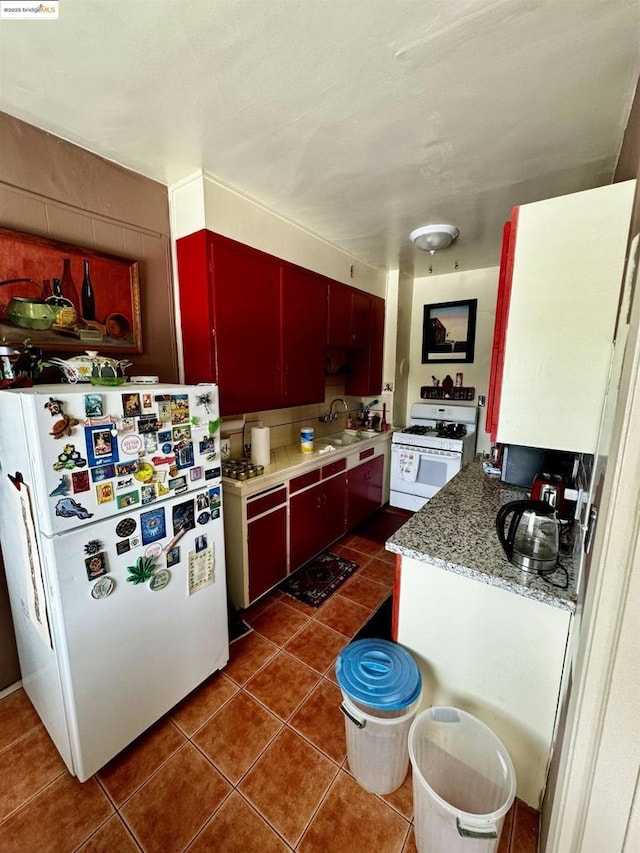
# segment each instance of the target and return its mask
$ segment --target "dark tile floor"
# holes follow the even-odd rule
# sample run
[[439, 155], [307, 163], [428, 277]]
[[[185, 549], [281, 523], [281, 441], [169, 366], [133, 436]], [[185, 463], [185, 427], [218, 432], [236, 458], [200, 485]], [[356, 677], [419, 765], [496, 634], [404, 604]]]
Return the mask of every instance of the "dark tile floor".
[[[53, 852], [125, 853], [129, 851], [211, 853], [277, 853], [294, 850], [304, 853], [408, 853], [416, 850], [411, 821], [413, 808], [410, 774], [400, 789], [384, 798], [364, 792], [349, 773], [339, 692], [333, 670], [336, 655], [358, 632], [392, 590], [395, 560], [382, 544], [403, 519], [401, 514], [386, 510], [342, 540], [334, 549], [359, 564], [359, 570], [317, 611], [275, 591], [243, 616], [254, 630], [232, 643], [230, 662], [84, 785], [68, 774], [22, 689], [0, 700], [0, 852], [7, 853]], [[537, 847], [538, 813], [516, 800], [505, 821], [498, 853], [534, 853]]]

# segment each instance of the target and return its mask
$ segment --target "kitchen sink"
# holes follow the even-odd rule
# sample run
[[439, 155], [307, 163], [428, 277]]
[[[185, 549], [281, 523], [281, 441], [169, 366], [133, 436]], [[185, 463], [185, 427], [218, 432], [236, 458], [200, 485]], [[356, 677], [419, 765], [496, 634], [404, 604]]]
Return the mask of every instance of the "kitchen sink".
[[316, 444], [321, 447], [329, 445], [336, 446], [344, 446], [364, 440], [368, 436], [360, 431], [350, 430], [343, 430], [343, 431], [316, 439]]

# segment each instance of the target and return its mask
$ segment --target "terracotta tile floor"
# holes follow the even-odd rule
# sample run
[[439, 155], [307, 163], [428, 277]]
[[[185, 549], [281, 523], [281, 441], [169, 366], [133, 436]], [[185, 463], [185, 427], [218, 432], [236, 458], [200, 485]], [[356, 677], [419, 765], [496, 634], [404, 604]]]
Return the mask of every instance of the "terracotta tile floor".
[[[349, 773], [339, 692], [333, 672], [335, 658], [392, 589], [394, 556], [384, 551], [383, 542], [404, 519], [397, 513], [387, 510], [333, 547], [361, 567], [320, 609], [314, 609], [276, 592], [243, 616], [254, 630], [232, 643], [230, 662], [85, 784], [78, 783], [67, 772], [22, 689], [0, 700], [0, 853], [67, 852], [124, 853], [131, 851], [222, 853], [274, 853], [296, 850], [306, 853], [411, 853], [416, 850], [411, 821], [413, 808], [410, 773], [400, 790], [382, 798], [362, 790]], [[538, 813], [517, 800], [506, 818], [498, 853], [534, 853], [537, 847]]]

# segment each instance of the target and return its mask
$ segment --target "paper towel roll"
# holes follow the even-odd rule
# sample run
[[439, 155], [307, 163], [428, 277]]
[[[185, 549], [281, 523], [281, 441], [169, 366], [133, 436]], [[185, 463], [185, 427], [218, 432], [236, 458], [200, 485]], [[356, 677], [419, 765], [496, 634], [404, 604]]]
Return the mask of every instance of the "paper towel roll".
[[270, 431], [268, 427], [253, 427], [251, 430], [251, 460], [253, 464], [266, 466], [270, 464]]

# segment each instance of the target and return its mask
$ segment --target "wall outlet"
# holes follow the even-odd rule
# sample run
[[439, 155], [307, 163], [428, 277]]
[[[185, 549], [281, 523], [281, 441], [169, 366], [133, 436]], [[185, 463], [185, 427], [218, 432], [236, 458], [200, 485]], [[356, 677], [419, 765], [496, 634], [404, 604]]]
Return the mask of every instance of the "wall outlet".
[[483, 408], [486, 404], [486, 397], [483, 395], [479, 395], [478, 400], [478, 406]]
[[229, 458], [230, 454], [230, 447], [231, 443], [230, 439], [226, 438], [224, 439], [220, 439], [220, 450], [222, 458], [225, 459]]

